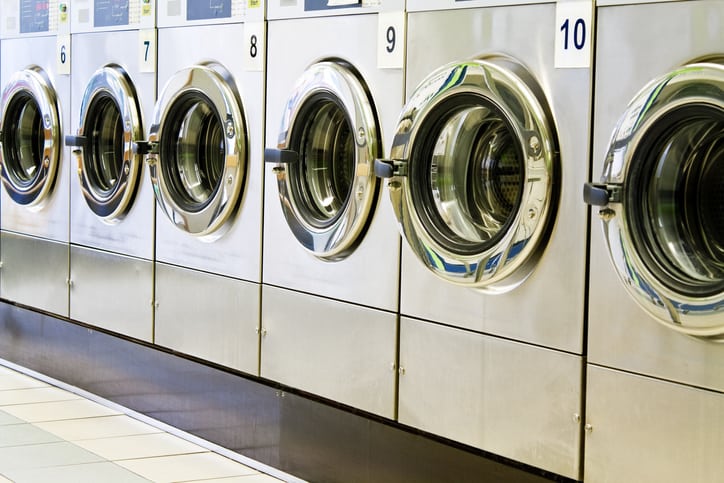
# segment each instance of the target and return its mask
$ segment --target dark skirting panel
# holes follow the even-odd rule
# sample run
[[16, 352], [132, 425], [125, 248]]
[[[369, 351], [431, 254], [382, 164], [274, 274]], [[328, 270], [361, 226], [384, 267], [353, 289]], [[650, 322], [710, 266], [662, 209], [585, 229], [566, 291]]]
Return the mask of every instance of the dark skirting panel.
[[364, 414], [255, 378], [230, 372], [153, 347], [0, 301], [0, 358], [77, 387], [268, 465], [312, 482], [512, 482], [571, 481], [564, 478], [411, 430], [396, 423]]

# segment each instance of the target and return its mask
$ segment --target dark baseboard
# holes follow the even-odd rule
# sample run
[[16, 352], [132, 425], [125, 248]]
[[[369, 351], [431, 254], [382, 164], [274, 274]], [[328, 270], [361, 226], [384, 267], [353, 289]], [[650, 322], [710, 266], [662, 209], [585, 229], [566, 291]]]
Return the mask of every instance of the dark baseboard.
[[313, 482], [510, 482], [571, 481], [565, 478], [412, 430], [396, 423], [362, 413], [252, 377], [234, 373], [162, 350], [78, 324], [0, 301], [0, 357], [19, 365], [74, 386], [288, 473]]

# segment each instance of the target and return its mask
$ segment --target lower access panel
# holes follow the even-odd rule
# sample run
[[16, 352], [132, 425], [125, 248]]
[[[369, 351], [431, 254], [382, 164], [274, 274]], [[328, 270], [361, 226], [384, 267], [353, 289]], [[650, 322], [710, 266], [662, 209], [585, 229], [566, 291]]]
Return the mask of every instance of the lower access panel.
[[402, 317], [400, 332], [399, 422], [571, 478], [579, 478], [582, 390], [582, 359], [578, 356]]
[[259, 284], [160, 263], [156, 264], [156, 289], [155, 344], [253, 375], [258, 375], [259, 340], [258, 329], [260, 321], [260, 288]]
[[69, 274], [69, 244], [7, 232], [1, 232], [2, 260], [0, 272], [0, 297], [13, 302], [26, 305], [40, 310], [67, 317], [69, 312], [68, 278]]
[[263, 290], [262, 322], [263, 326], [261, 376], [306, 391], [388, 418], [394, 418], [397, 314], [264, 285]]
[[586, 482], [654, 482], [658, 483], [703, 482], [721, 481], [724, 474], [724, 459], [721, 454], [724, 443], [724, 394], [589, 365], [587, 375], [587, 427], [584, 471]]
[[70, 252], [70, 273], [72, 283], [70, 293], [70, 317], [76, 320], [146, 341], [151, 342], [153, 335], [153, 261], [141, 259], [71, 245]]

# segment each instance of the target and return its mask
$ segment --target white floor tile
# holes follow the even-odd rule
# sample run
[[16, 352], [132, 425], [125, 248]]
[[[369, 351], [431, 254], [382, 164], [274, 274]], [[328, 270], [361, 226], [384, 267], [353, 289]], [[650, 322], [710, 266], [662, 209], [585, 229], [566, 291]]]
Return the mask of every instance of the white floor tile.
[[7, 413], [29, 422], [57, 421], [60, 420], [86, 418], [119, 414], [119, 412], [85, 399], [77, 399], [79, 400], [62, 401], [30, 404], [18, 406], [4, 406], [3, 409]]
[[17, 469], [27, 469], [79, 464], [102, 461], [100, 457], [68, 442], [58, 442], [41, 444], [0, 448], [0, 467], [4, 473], [12, 478], [10, 471]]
[[258, 474], [257, 471], [214, 453], [208, 452], [195, 454], [120, 461], [116, 463], [144, 477], [156, 482], [175, 482]]
[[84, 448], [108, 460], [115, 461], [120, 460], [144, 458], [185, 454], [207, 452], [206, 449], [177, 437], [166, 433], [158, 433], [154, 434], [138, 435], [114, 438], [94, 439], [74, 442], [79, 446]]
[[0, 431], [0, 447], [19, 446], [55, 442], [62, 441], [58, 437], [39, 428], [29, 423], [24, 424], [8, 425], [3, 427]]
[[0, 390], [5, 390], [29, 388], [40, 387], [49, 387], [49, 385], [43, 382], [20, 373], [5, 373], [0, 375]]
[[161, 430], [132, 418], [124, 415], [111, 416], [69, 420], [45, 422], [36, 423], [35, 425], [68, 441], [76, 441], [92, 439], [117, 437], [142, 434], [161, 433]]
[[26, 422], [16, 417], [9, 414], [2, 410], [0, 410], [0, 426], [19, 424], [25, 423]]
[[127, 470], [109, 462], [100, 462], [79, 465], [45, 468], [37, 468], [11, 471], [7, 474], [17, 483], [45, 483], [49, 482], [58, 483], [145, 483], [147, 480]]
[[30, 388], [10, 390], [4, 390], [0, 391], [0, 406], [46, 402], [62, 401], [69, 400], [80, 399], [80, 396], [74, 394], [54, 387], [38, 387], [36, 388]]

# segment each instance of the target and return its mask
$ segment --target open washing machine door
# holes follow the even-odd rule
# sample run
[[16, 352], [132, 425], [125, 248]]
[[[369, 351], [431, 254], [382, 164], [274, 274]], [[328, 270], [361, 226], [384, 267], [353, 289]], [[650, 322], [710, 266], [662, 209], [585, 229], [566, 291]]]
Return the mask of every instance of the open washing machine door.
[[62, 151], [62, 144], [59, 107], [56, 93], [48, 76], [41, 67], [31, 66], [24, 70], [16, 72], [10, 79], [3, 90], [0, 108], [2, 115], [0, 122], [0, 170], [3, 184], [8, 194], [14, 202], [34, 210], [40, 210], [50, 198], [55, 182]]
[[242, 198], [248, 159], [248, 133], [241, 101], [230, 73], [218, 63], [206, 63], [183, 69], [169, 79], [155, 106], [149, 137], [147, 160], [156, 198], [161, 209], [179, 229], [208, 241], [218, 239], [228, 230]]
[[588, 183], [583, 191], [586, 203], [601, 207], [599, 213], [613, 263], [627, 290], [642, 307], [667, 326], [690, 335], [711, 338], [724, 338], [724, 183], [724, 65], [715, 61], [689, 64], [655, 79], [638, 93], [619, 120], [606, 155], [601, 183]]
[[328, 60], [312, 64], [301, 76], [288, 100], [283, 114], [277, 149], [265, 149], [265, 161], [275, 164], [281, 208], [291, 231], [304, 248], [322, 260], [338, 260], [350, 254], [361, 240], [372, 216], [378, 191], [378, 184], [373, 168], [375, 158], [379, 156], [379, 143], [380, 131], [371, 97], [363, 80], [350, 64], [340, 60]]
[[519, 285], [531, 274], [547, 242], [557, 209], [560, 171], [557, 140], [550, 113], [539, 86], [525, 68], [510, 58], [498, 55], [449, 64], [432, 73], [419, 85], [402, 111], [389, 160], [377, 160], [375, 168], [378, 175], [389, 179], [388, 186], [393, 206], [404, 236], [417, 257], [435, 274], [449, 281], [493, 293], [505, 292]]
[[135, 88], [128, 74], [119, 65], [109, 64], [95, 72], [88, 83], [81, 103], [80, 120], [77, 136], [66, 136], [66, 144], [77, 148], [73, 151], [77, 158], [79, 179], [85, 200], [90, 208], [99, 218], [108, 223], [116, 223], [122, 220], [131, 207], [138, 185], [142, 168], [142, 156], [139, 152], [143, 137], [140, 104]]

